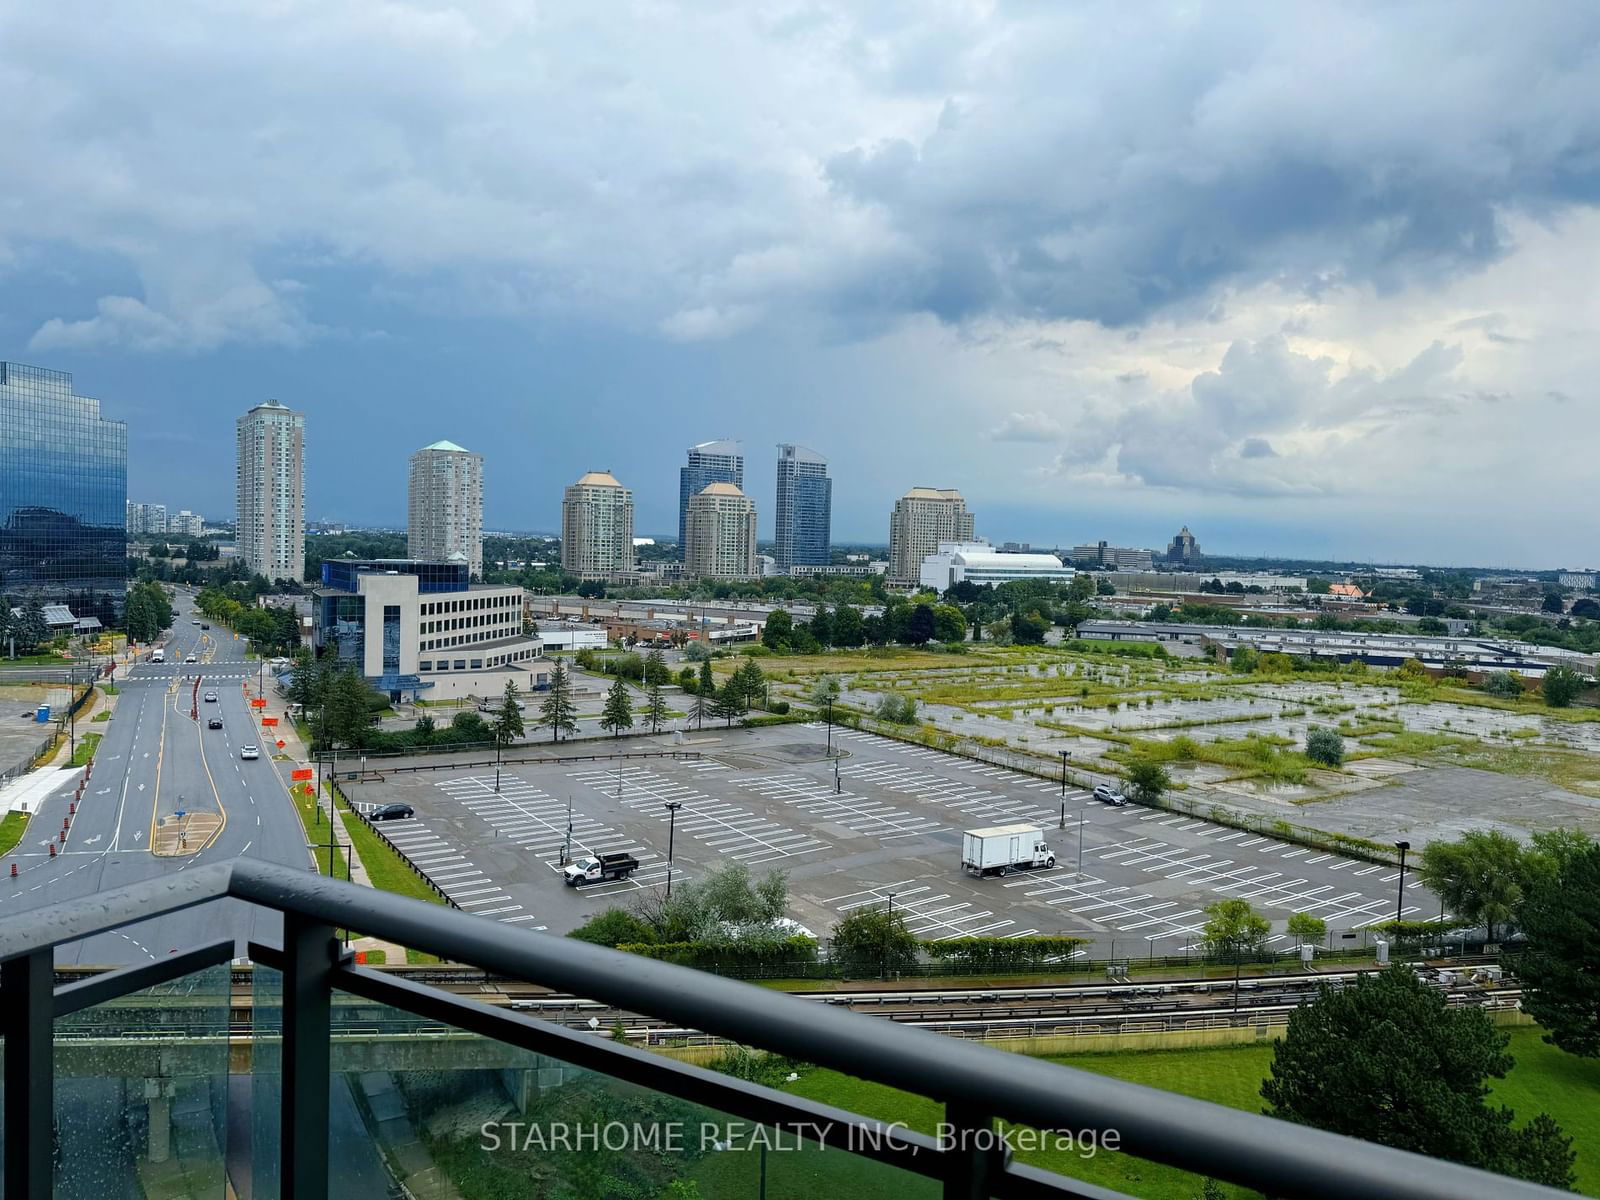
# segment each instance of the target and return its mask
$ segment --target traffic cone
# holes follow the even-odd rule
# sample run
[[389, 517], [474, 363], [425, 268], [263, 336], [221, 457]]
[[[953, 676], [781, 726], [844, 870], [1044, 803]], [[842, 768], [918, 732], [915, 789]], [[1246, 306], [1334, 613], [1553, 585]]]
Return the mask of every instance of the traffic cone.
[[54, 843], [49, 843], [49, 857], [53, 858], [57, 856], [56, 847]]
[[75, 815], [76, 806], [76, 802], [69, 802], [69, 815]]
[[10, 869], [10, 874], [12, 878], [16, 878], [18, 875], [18, 868], [16, 863], [12, 861]]

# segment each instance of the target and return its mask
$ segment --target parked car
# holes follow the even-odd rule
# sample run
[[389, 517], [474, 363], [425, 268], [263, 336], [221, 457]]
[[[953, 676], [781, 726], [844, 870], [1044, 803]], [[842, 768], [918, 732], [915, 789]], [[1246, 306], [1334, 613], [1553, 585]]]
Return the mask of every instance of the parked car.
[[217, 717], [211, 717], [208, 722], [208, 728], [212, 730], [219, 730], [223, 728], [223, 721]]
[[410, 819], [415, 816], [413, 807], [407, 804], [399, 803], [389, 803], [380, 806], [368, 814], [370, 820]]
[[217, 693], [213, 691], [209, 691], [204, 694], [204, 702], [217, 702]]
[[196, 655], [190, 654], [184, 660], [186, 664], [195, 664], [197, 661]]
[[1093, 791], [1094, 798], [1103, 802], [1116, 806], [1125, 806], [1128, 801], [1118, 786], [1109, 784], [1097, 784]]
[[250, 744], [246, 744], [241, 747], [240, 752], [240, 758], [246, 760], [259, 759], [260, 755], [259, 749], [256, 745]]

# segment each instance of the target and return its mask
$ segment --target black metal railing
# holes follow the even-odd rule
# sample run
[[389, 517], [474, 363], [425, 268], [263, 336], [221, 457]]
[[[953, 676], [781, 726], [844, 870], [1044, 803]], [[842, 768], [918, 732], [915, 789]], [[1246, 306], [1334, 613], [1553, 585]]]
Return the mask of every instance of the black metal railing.
[[[282, 1003], [273, 1016], [283, 1099], [276, 1151], [277, 1187], [283, 1197], [324, 1199], [329, 1192], [331, 1055], [336, 996], [352, 996], [501, 1044], [770, 1126], [808, 1130], [816, 1144], [931, 1180], [944, 1197], [1116, 1197], [1104, 1188], [1014, 1162], [992, 1136], [999, 1123], [1104, 1136], [1114, 1131], [1120, 1151], [1282, 1197], [1441, 1200], [1483, 1195], [1529, 1200], [1559, 1194], [1533, 1185], [819, 1005], [753, 986], [559, 937], [519, 930], [459, 912], [253, 860], [238, 859], [126, 887], [0, 921], [0, 1030], [4, 1035], [3, 1119], [5, 1200], [45, 1200], [53, 1180], [54, 1020], [228, 961], [236, 949], [223, 940], [55, 988], [53, 948], [158, 916], [232, 899], [283, 915], [283, 945], [248, 947], [251, 960], [280, 974]], [[926, 1135], [516, 1011], [352, 963], [334, 934], [346, 927], [504, 976], [574, 994], [926, 1097], [944, 1106], [940, 1137]]]

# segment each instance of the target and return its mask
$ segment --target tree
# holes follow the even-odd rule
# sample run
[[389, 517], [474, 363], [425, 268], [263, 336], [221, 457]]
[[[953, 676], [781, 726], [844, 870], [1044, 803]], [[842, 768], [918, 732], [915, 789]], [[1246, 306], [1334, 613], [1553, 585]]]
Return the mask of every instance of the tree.
[[1051, 623], [1037, 612], [1012, 614], [1010, 624], [1010, 633], [1013, 641], [1018, 645], [1042, 645]]
[[701, 662], [695, 695], [696, 699], [691, 714], [695, 719], [697, 728], [702, 728], [707, 715], [711, 715], [716, 695], [716, 686], [709, 660]]
[[1230, 662], [1230, 668], [1234, 673], [1246, 674], [1254, 672], [1258, 664], [1258, 655], [1254, 648], [1249, 646], [1239, 646], [1233, 652]]
[[1170, 778], [1162, 765], [1153, 759], [1139, 756], [1129, 764], [1125, 777], [1125, 784], [1133, 799], [1143, 803], [1155, 803], [1170, 785]]
[[815, 680], [808, 695], [809, 702], [819, 710], [825, 709], [831, 702], [837, 702], [841, 693], [840, 679], [831, 674], [823, 674]]
[[967, 621], [960, 608], [949, 604], [942, 604], [934, 607], [933, 611], [934, 629], [934, 640], [946, 643], [956, 643], [966, 641]]
[[1238, 1009], [1240, 973], [1244, 957], [1259, 953], [1271, 930], [1270, 922], [1256, 912], [1246, 900], [1234, 898], [1217, 901], [1204, 908], [1207, 919], [1203, 927], [1200, 942], [1206, 953], [1225, 962], [1231, 961], [1235, 967], [1234, 984], [1234, 1010]]
[[886, 978], [915, 967], [920, 943], [907, 926], [903, 911], [893, 909], [891, 900], [886, 908], [862, 906], [840, 920], [833, 930], [830, 947], [830, 960], [848, 976], [880, 974]]
[[613, 948], [621, 945], [648, 944], [656, 941], [654, 931], [648, 924], [635, 915], [619, 907], [613, 907], [601, 911], [567, 934], [570, 938]]
[[49, 639], [49, 628], [40, 602], [36, 597], [27, 601], [18, 618], [13, 619], [9, 633], [15, 640], [19, 650], [24, 653], [33, 653]]
[[455, 713], [451, 720], [449, 738], [452, 743], [460, 745], [476, 745], [490, 741], [493, 736], [492, 728], [476, 710], [466, 709]]
[[711, 700], [710, 715], [715, 719], [723, 719], [730, 728], [732, 720], [742, 714], [742, 697], [735, 678], [731, 675], [721, 689], [717, 690]]
[[1487, 693], [1498, 697], [1512, 699], [1521, 698], [1525, 692], [1519, 676], [1509, 670], [1493, 671], [1485, 677], [1480, 686]]
[[1541, 687], [1547, 706], [1562, 708], [1569, 706], [1583, 688], [1585, 680], [1574, 668], [1562, 665], [1551, 668], [1545, 673]]
[[1544, 1039], [1569, 1053], [1600, 1058], [1600, 848], [1592, 844], [1572, 858], [1558, 872], [1535, 885], [1519, 916], [1530, 946], [1517, 968], [1526, 990], [1522, 1006], [1546, 1032]]
[[1544, 594], [1541, 606], [1542, 612], [1554, 614], [1561, 614], [1566, 610], [1561, 592], [1549, 591]]
[[1569, 611], [1570, 616], [1593, 620], [1600, 619], [1600, 602], [1590, 597], [1583, 597], [1573, 602]]
[[1297, 943], [1302, 945], [1308, 942], [1319, 942], [1327, 935], [1326, 921], [1310, 913], [1297, 912], [1290, 915], [1286, 925], [1286, 932], [1297, 939]]
[[1313, 762], [1334, 768], [1342, 764], [1343, 758], [1343, 738], [1337, 730], [1329, 727], [1318, 726], [1309, 728], [1307, 732], [1305, 754]]
[[553, 664], [548, 692], [541, 703], [539, 725], [552, 729], [552, 740], [558, 742], [563, 734], [575, 734], [578, 729], [576, 718], [576, 707], [572, 700], [570, 675], [563, 660], [557, 658]]
[[365, 745], [367, 737], [375, 722], [371, 704], [374, 694], [364, 678], [354, 669], [344, 669], [336, 672], [328, 683], [323, 703], [325, 728], [330, 745], [357, 748]]
[[660, 683], [649, 685], [646, 694], [646, 706], [642, 715], [650, 724], [652, 734], [658, 732], [661, 723], [668, 719], [669, 710]]
[[524, 736], [525, 728], [519, 698], [518, 690], [514, 682], [507, 681], [500, 706], [495, 713], [491, 729], [496, 745], [503, 748], [512, 744], [515, 740]]
[[767, 617], [762, 629], [762, 642], [767, 648], [781, 651], [789, 648], [794, 631], [792, 616], [787, 610], [780, 608], [775, 610]]
[[763, 697], [766, 687], [765, 676], [758, 664], [752, 659], [747, 658], [734, 672], [727, 681], [739, 706], [740, 715], [746, 712]]
[[915, 724], [917, 717], [917, 704], [914, 698], [891, 692], [881, 696], [874, 710], [874, 714], [879, 720], [899, 724]]
[[643, 674], [643, 681], [647, 686], [652, 685], [658, 686], [668, 683], [671, 678], [671, 673], [666, 664], [664, 655], [660, 647], [652, 647], [648, 652], [644, 661]]
[[426, 713], [418, 717], [414, 725], [412, 733], [417, 742], [425, 744], [432, 740], [436, 731], [436, 724], [434, 718], [430, 715]]
[[843, 648], [852, 648], [860, 646], [865, 639], [862, 619], [859, 609], [847, 604], [839, 604], [834, 610], [832, 620], [832, 645]]
[[1503, 1078], [1514, 1063], [1506, 1048], [1510, 1037], [1479, 1008], [1450, 1008], [1445, 998], [1402, 965], [1360, 975], [1352, 987], [1322, 991], [1317, 999], [1290, 1012], [1286, 1034], [1275, 1046], [1270, 1075], [1260, 1090], [1271, 1116], [1561, 1188], [1571, 1187], [1574, 1156], [1570, 1141], [1543, 1113], [1522, 1130], [1514, 1129], [1511, 1109], [1489, 1107], [1487, 1078]]
[[620, 737], [621, 732], [632, 727], [634, 723], [631, 698], [625, 680], [619, 675], [614, 681], [605, 698], [600, 720], [602, 727], [612, 731], [615, 737]]
[[1496, 941], [1496, 932], [1514, 920], [1523, 899], [1527, 866], [1523, 847], [1516, 839], [1497, 831], [1471, 831], [1455, 842], [1432, 841], [1423, 850], [1418, 871], [1421, 882], [1457, 917], [1485, 927], [1489, 941]]

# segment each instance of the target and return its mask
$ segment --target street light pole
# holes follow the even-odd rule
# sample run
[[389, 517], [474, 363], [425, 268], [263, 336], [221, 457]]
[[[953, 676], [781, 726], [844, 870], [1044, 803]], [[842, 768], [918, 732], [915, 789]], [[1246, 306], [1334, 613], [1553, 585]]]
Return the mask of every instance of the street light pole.
[[1400, 853], [1400, 871], [1398, 881], [1397, 906], [1395, 919], [1397, 923], [1402, 919], [1403, 899], [1405, 880], [1406, 854], [1411, 844], [1407, 841], [1397, 841], [1395, 844]]
[[832, 757], [832, 711], [833, 701], [831, 696], [826, 700], [827, 718], [827, 738], [826, 753], [828, 757]]
[[665, 804], [669, 814], [669, 843], [668, 868], [666, 886], [666, 897], [670, 898], [672, 885], [675, 835], [675, 823], [676, 813], [682, 806], [682, 801], [670, 801]]
[[1081, 878], [1082, 872], [1082, 862], [1084, 835], [1086, 824], [1084, 810], [1080, 809], [1080, 818], [1078, 828], [1078, 854], [1077, 873]]
[[1067, 777], [1067, 762], [1070, 752], [1064, 749], [1059, 752], [1061, 757], [1060, 817], [1060, 828], [1064, 830], [1065, 824], [1065, 808]]

